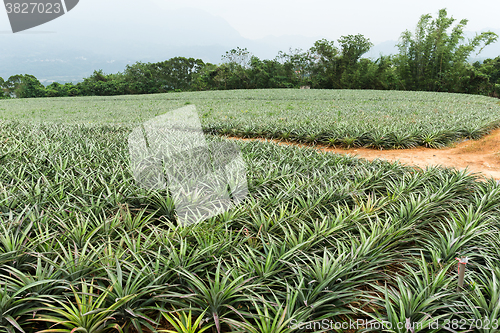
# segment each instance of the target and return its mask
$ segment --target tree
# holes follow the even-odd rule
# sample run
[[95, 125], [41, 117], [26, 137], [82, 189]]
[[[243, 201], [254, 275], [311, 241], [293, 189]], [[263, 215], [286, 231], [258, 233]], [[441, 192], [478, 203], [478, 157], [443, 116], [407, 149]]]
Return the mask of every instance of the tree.
[[495, 97], [500, 98], [500, 56], [493, 59], [488, 59], [484, 60], [482, 64], [478, 62], [474, 63], [474, 68], [478, 70], [481, 73], [487, 76], [489, 80], [490, 86], [488, 93], [488, 95]]
[[197, 91], [210, 90], [219, 89], [215, 80], [216, 75], [217, 77], [218, 66], [214, 64], [209, 63], [205, 63], [203, 67], [199, 69], [193, 77], [193, 84], [192, 89]]
[[194, 89], [194, 77], [204, 66], [204, 62], [200, 59], [180, 57], [175, 57], [163, 62], [154, 64], [152, 64], [158, 79], [160, 92], [171, 91], [188, 91]]
[[13, 97], [22, 98], [28, 98], [45, 97], [46, 95], [45, 87], [43, 86], [35, 76], [27, 74], [23, 75], [14, 75], [10, 77], [4, 84], [4, 88], [9, 96]]
[[250, 65], [250, 61], [252, 57], [252, 54], [245, 48], [242, 49], [239, 47], [236, 48], [226, 52], [224, 56], [222, 56], [222, 60], [226, 63], [233, 63], [238, 65], [244, 68], [248, 68]]
[[361, 34], [343, 36], [338, 39], [340, 50], [335, 46], [333, 41], [329, 41], [325, 39], [318, 40], [310, 50], [312, 63], [313, 83], [315, 87], [328, 89], [337, 88], [355, 88], [361, 85], [366, 85], [359, 82], [359, 76], [366, 76], [363, 70], [374, 69], [373, 63], [365, 61], [360, 68], [359, 61], [362, 55], [369, 51], [373, 44]]
[[250, 88], [249, 81], [249, 72], [252, 55], [246, 48], [238, 48], [226, 52], [226, 54], [222, 57], [223, 63], [218, 67], [216, 75], [214, 79], [220, 89], [246, 89]]
[[342, 62], [346, 68], [354, 67], [363, 54], [367, 53], [373, 45], [369, 39], [360, 34], [355, 35], [351, 35], [343, 36], [337, 40], [341, 46]]
[[46, 87], [46, 96], [49, 97], [59, 97], [68, 96], [66, 91], [64, 90], [64, 86], [57, 82], [54, 82], [52, 83]]
[[467, 60], [474, 51], [478, 50], [477, 55], [486, 46], [496, 41], [499, 36], [492, 32], [484, 32], [464, 43], [464, 28], [468, 22], [466, 19], [461, 20], [458, 24], [452, 27], [456, 20], [447, 16], [447, 9], [440, 9], [437, 19], [433, 20], [430, 14], [422, 15], [417, 25], [415, 33], [408, 31], [403, 32], [397, 45], [400, 53], [396, 59], [398, 74], [401, 79], [402, 88], [408, 90], [453, 91], [457, 85], [463, 85], [459, 82], [464, 78], [468, 65]]
[[340, 88], [339, 81], [340, 76], [339, 59], [339, 50], [334, 46], [334, 42], [322, 39], [315, 42], [313, 47], [310, 48], [311, 57], [310, 55], [311, 63], [312, 83], [315, 88], [324, 88], [329, 89], [336, 88]]
[[66, 83], [63, 85], [57, 82], [52, 83], [46, 87], [46, 96], [49, 97], [59, 97], [78, 96], [83, 94], [80, 91], [78, 86], [70, 82], [71, 83]]
[[15, 90], [21, 85], [22, 81], [23, 75], [14, 75], [9, 77], [6, 81], [5, 80], [3, 86], [6, 94], [11, 97], [16, 97]]
[[4, 89], [5, 82], [3, 78], [1, 76], [0, 79], [0, 99], [5, 98], [8, 96], [6, 95], [4, 90], [5, 88]]
[[275, 88], [279, 88], [290, 87], [290, 83], [286, 75], [285, 67], [281, 63], [276, 60], [260, 60], [257, 56], [252, 56], [250, 63], [249, 77], [250, 83], [250, 88], [255, 89]]
[[[127, 93], [127, 86], [123, 78], [123, 74], [120, 73], [116, 74], [106, 74], [101, 70], [97, 70], [89, 77], [84, 79], [83, 82], [78, 83], [76, 87], [78, 92], [85, 96], [104, 96], [123, 95]], [[74, 91], [71, 93], [74, 93], [75, 89], [71, 89]]]
[[279, 63], [283, 64], [286, 75], [292, 86], [297, 86], [312, 85], [312, 76], [314, 72], [314, 56], [310, 50], [304, 51], [299, 48], [294, 49], [290, 48], [289, 53], [279, 52], [275, 60]]
[[185, 91], [196, 90], [198, 82], [195, 78], [205, 65], [203, 61], [199, 59], [180, 57], [175, 57], [165, 61], [156, 63], [146, 63], [138, 62], [133, 65], [128, 65], [122, 77], [128, 86], [129, 93], [136, 94], [157, 93], [171, 91]]
[[482, 64], [478, 65], [477, 68], [483, 73], [489, 76], [490, 82], [493, 84], [500, 84], [500, 56], [497, 57], [493, 59], [485, 59]]
[[344, 88], [352, 89], [361, 88], [363, 77], [367, 77], [367, 71], [374, 69], [374, 64], [369, 60], [364, 61], [362, 65], [359, 64], [361, 56], [370, 50], [373, 45], [369, 39], [360, 34], [352, 35], [343, 36], [337, 40], [341, 47], [341, 56], [339, 60], [339, 85]]
[[137, 62], [132, 65], [127, 65], [124, 74], [124, 79], [127, 83], [127, 92], [130, 94], [149, 94], [153, 93], [158, 92], [160, 84], [157, 79], [157, 74], [153, 64], [147, 63]]

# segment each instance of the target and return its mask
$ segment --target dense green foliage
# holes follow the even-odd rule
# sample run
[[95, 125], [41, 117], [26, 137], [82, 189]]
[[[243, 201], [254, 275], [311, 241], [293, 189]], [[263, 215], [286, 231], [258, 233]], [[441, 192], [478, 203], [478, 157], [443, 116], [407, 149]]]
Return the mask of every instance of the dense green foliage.
[[226, 52], [220, 65], [205, 63], [200, 59], [177, 57], [158, 63], [137, 63], [127, 66], [123, 73], [105, 74], [100, 69], [78, 84], [65, 84], [53, 83], [44, 88], [34, 77], [27, 75], [14, 75], [5, 82], [0, 81], [0, 86], [8, 95], [20, 97], [93, 96], [105, 96], [135, 94], [147, 94], [178, 91], [285, 88], [296, 88], [306, 86], [317, 89], [366, 89], [389, 90], [418, 90], [478, 94], [500, 97], [500, 57], [470, 64], [467, 60], [478, 54], [486, 46], [496, 41], [499, 37], [491, 32], [484, 32], [465, 42], [464, 30], [468, 20], [462, 20], [454, 26], [455, 19], [447, 16], [447, 11], [442, 9], [435, 20], [429, 14], [421, 16], [414, 33], [407, 31], [402, 33], [399, 44], [399, 54], [391, 56], [381, 56], [375, 60], [361, 57], [374, 45], [361, 34], [342, 36], [336, 43], [323, 39], [318, 41], [308, 50], [297, 49], [279, 53], [275, 59], [264, 60], [252, 55], [247, 49], [236, 48]]
[[204, 130], [209, 133], [247, 137], [262, 137], [311, 143], [320, 143], [336, 146], [365, 146], [377, 148], [402, 148], [416, 146], [438, 147], [463, 138], [478, 138], [499, 125], [500, 117], [500, 106], [497, 100], [489, 97], [446, 93], [358, 90], [315, 90], [276, 89], [272, 90], [245, 90], [178, 93], [132, 96], [66, 98], [50, 99], [11, 99], [0, 104], [0, 119], [20, 119], [36, 121], [111, 123], [138, 124], [155, 116], [188, 104], [196, 105]]
[[[255, 142], [240, 143], [248, 169], [250, 197], [238, 208], [196, 225], [184, 228], [177, 226], [168, 191], [146, 191], [137, 187], [128, 168], [127, 138], [131, 128], [113, 125], [53, 125], [2, 121], [0, 125], [0, 321], [4, 331], [13, 332], [58, 329], [92, 332], [114, 331], [118, 326], [129, 332], [134, 327], [155, 329], [162, 315], [186, 322], [189, 310], [195, 319], [205, 311], [204, 325], [212, 325], [213, 331], [274, 332], [306, 332], [296, 324], [326, 319], [336, 322], [357, 318], [405, 323], [407, 317], [412, 323], [451, 319], [460, 320], [497, 319], [500, 281], [499, 250], [500, 186], [493, 181], [478, 182], [474, 176], [458, 171], [434, 168], [423, 171], [378, 161], [370, 162], [316, 151]], [[466, 289], [457, 294], [456, 256], [467, 256]], [[425, 323], [420, 332], [429, 332]], [[389, 332], [406, 332], [395, 328]]]
[[[421, 145], [436, 147], [461, 138], [477, 138], [500, 124], [500, 104], [490, 97], [448, 93], [359, 90], [290, 89], [219, 91], [100, 97], [104, 95], [142, 94], [181, 90], [223, 90], [265, 87], [290, 88], [306, 85], [318, 88], [448, 90], [500, 95], [500, 57], [479, 64], [442, 67], [435, 64], [460, 59], [471, 49], [457, 44], [464, 21], [449, 36], [442, 32], [453, 23], [442, 11], [436, 21], [423, 16], [417, 36], [406, 32], [402, 47], [408, 56], [382, 57], [375, 62], [359, 58], [372, 44], [361, 35], [344, 36], [339, 40], [340, 50], [330, 41], [319, 40], [310, 50], [284, 53], [274, 60], [261, 60], [238, 48], [227, 52], [221, 65], [206, 64], [196, 59], [175, 58], [159, 64], [134, 64], [121, 73], [108, 75], [99, 70], [79, 84], [53, 84], [45, 88], [32, 75], [18, 75], [1, 82], [6, 96], [26, 97], [95, 95], [91, 97], [1, 100], [0, 109], [0, 332], [157, 332], [168, 321], [175, 332], [245, 332], [260, 333], [319, 332], [326, 321], [343, 332], [342, 323], [358, 319], [374, 331], [400, 332], [408, 332], [407, 323], [417, 332], [465, 331], [498, 332], [500, 307], [500, 183], [467, 172], [435, 167], [423, 170], [377, 160], [373, 162], [301, 148], [258, 142], [238, 142], [247, 165], [249, 194], [243, 205], [193, 226], [178, 226], [169, 190], [145, 190], [136, 185], [129, 166], [128, 136], [132, 129], [151, 118], [188, 104], [196, 104], [205, 133], [263, 137], [333, 145], [399, 148]], [[468, 257], [464, 288], [457, 292], [457, 257]], [[472, 47], [495, 37], [488, 33], [479, 37]], [[209, 135], [211, 141], [227, 140]], [[415, 52], [422, 47], [433, 52]]]
[[[447, 17], [447, 10], [441, 10], [437, 18], [433, 21], [431, 15], [423, 15], [419, 21], [414, 34], [408, 31], [403, 32], [399, 45], [400, 53], [396, 59], [397, 69], [405, 89], [410, 90], [444, 91], [453, 92], [466, 92], [481, 93], [481, 89], [485, 89], [489, 82], [488, 76], [481, 72], [475, 73], [467, 61], [473, 52], [486, 46], [496, 41], [499, 37], [490, 31], [477, 35], [466, 43], [464, 43], [464, 29], [468, 20], [461, 20], [458, 25], [452, 27], [455, 19]], [[492, 77], [494, 84], [497, 78]], [[448, 33], [449, 29], [453, 30]]]
[[19, 98], [27, 98], [46, 97], [46, 92], [45, 87], [39, 82], [37, 78], [31, 75], [25, 74], [27, 75], [16, 75], [12, 76], [6, 81], [0, 78], [0, 82], [2, 85], [2, 93], [6, 96], [14, 95]]

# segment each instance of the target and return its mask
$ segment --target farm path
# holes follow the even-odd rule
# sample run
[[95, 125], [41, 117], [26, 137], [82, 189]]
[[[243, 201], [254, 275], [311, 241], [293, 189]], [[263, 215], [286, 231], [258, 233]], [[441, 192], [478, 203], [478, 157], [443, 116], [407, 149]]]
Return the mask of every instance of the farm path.
[[[348, 154], [369, 160], [373, 160], [378, 159], [390, 161], [399, 161], [403, 164], [410, 165], [414, 165], [422, 168], [439, 165], [446, 167], [454, 167], [458, 169], [463, 169], [467, 168], [472, 172], [478, 172], [483, 174], [487, 177], [492, 177], [497, 180], [500, 180], [500, 128], [493, 131], [488, 135], [478, 140], [466, 140], [456, 144], [451, 147], [447, 147], [440, 149], [435, 149], [420, 147], [410, 149], [378, 150], [366, 148], [353, 148], [349, 149], [335, 148], [322, 145], [317, 145], [313, 147], [319, 150], [325, 152], [337, 153], [346, 155]], [[277, 140], [255, 139], [244, 139], [231, 137], [231, 139], [269, 141], [284, 145], [292, 145], [304, 147], [309, 145], [300, 144], [289, 142], [285, 142]]]

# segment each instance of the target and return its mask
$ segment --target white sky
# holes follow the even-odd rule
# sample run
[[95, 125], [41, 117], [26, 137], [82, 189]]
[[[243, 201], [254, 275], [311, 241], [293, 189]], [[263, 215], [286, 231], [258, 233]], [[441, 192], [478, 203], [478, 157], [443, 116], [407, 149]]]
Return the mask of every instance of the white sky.
[[204, 10], [214, 15], [220, 16], [230, 23], [243, 37], [255, 39], [270, 35], [278, 36], [285, 35], [302, 35], [310, 37], [323, 37], [333, 40], [343, 35], [361, 33], [376, 43], [388, 40], [397, 40], [402, 32], [407, 29], [413, 30], [418, 20], [422, 14], [430, 13], [435, 17], [439, 9], [446, 8], [449, 14], [458, 20], [465, 18], [469, 20], [466, 30], [471, 31], [478, 31], [486, 28], [491, 29], [500, 29], [500, 0], [426, 0], [358, 0], [344, 1], [310, 0], [254, 0], [250, 1], [224, 0], [153, 0], [165, 8], [191, 7]]
[[[348, 1], [318, 0], [177, 0], [151, 0], [166, 9], [195, 8], [223, 18], [245, 38], [256, 39], [267, 36], [298, 35], [314, 38], [326, 38], [333, 41], [343, 35], [360, 33], [369, 38], [375, 44], [389, 40], [397, 40], [402, 32], [407, 29], [413, 31], [417, 22], [421, 15], [429, 13], [435, 17], [440, 8], [447, 8], [448, 14], [459, 20], [465, 18], [469, 20], [466, 31], [480, 31], [485, 29], [500, 30], [500, 0], [424, 0], [352, 0]], [[109, 22], [113, 22], [112, 8], [121, 5], [123, 10], [133, 12], [135, 3], [139, 6], [143, 3], [147, 8], [147, 3], [140, 0], [80, 0], [80, 4], [73, 10], [72, 14], [84, 18], [89, 13], [83, 10], [83, 5], [100, 4], [98, 8], [109, 12]], [[10, 28], [6, 12], [0, 9], [0, 32], [8, 32]], [[51, 30], [48, 24], [32, 30]], [[193, 21], [193, 29], [204, 29], [199, 27]], [[138, 21], [146, 19], [142, 16]]]

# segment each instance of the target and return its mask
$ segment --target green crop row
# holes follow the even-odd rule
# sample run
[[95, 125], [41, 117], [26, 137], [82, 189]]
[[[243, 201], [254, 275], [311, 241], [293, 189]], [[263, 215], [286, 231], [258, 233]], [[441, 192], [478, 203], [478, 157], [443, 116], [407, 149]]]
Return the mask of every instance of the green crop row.
[[[433, 332], [429, 324], [452, 325], [451, 320], [483, 327], [477, 332], [495, 332], [485, 326], [494, 327], [500, 308], [500, 184], [465, 172], [440, 168], [416, 169], [380, 161], [369, 162], [350, 157], [258, 142], [239, 142], [248, 170], [249, 197], [239, 207], [198, 224], [187, 227], [178, 227], [168, 190], [151, 191], [138, 188], [129, 169], [127, 139], [131, 128], [117, 125], [34, 124], [6, 121], [0, 123], [0, 327], [7, 332], [100, 332], [158, 330], [167, 328], [176, 332], [197, 332], [198, 325], [213, 332], [303, 332], [320, 331], [318, 322], [345, 323], [359, 319], [380, 329], [380, 321], [393, 325], [389, 332], [406, 332], [402, 325], [409, 321], [417, 332]], [[468, 256], [464, 290], [457, 292], [457, 256]], [[181, 329], [180, 323], [194, 327]]]
[[0, 101], [0, 119], [10, 120], [51, 121], [67, 123], [122, 124], [128, 126], [135, 126], [156, 116], [188, 104], [196, 104], [204, 129], [209, 133], [246, 137], [261, 137], [309, 143], [319, 143], [343, 147], [360, 146], [379, 148], [405, 148], [417, 146], [440, 147], [460, 139], [477, 139], [500, 125], [500, 106], [497, 99], [482, 96], [428, 92], [349, 90], [243, 90], [239, 91], [218, 91], [132, 96], [10, 100]]

